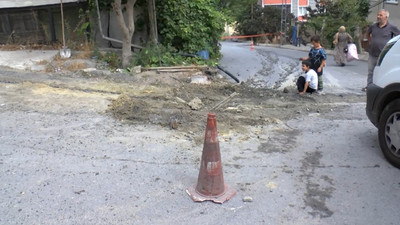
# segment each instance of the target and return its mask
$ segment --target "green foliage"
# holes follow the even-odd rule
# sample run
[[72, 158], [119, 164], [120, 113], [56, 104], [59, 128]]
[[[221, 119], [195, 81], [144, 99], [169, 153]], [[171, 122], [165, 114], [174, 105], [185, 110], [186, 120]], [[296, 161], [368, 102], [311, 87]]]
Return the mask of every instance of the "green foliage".
[[89, 36], [89, 31], [88, 31], [90, 26], [89, 17], [89, 11], [85, 11], [81, 8], [80, 10], [79, 8], [79, 18], [80, 20], [76, 28], [75, 28], [78, 35], [82, 37], [83, 37], [87, 42], [86, 37]]
[[262, 33], [262, 28], [259, 26], [263, 23], [260, 20], [262, 14], [261, 9], [261, 7], [257, 5], [253, 7], [253, 14], [252, 11], [252, 5], [250, 4], [243, 7], [245, 8], [241, 11], [241, 14], [237, 15], [236, 26], [236, 31], [241, 34], [248, 35], [252, 35], [260, 33]]
[[99, 52], [96, 48], [96, 50], [94, 50], [93, 54], [100, 62], [104, 62], [107, 63], [108, 67], [110, 67], [110, 69], [115, 69], [120, 68], [121, 64], [121, 62], [120, 55], [114, 52], [109, 52], [103, 53]]
[[322, 45], [326, 48], [332, 48], [333, 46], [332, 42], [334, 36], [338, 30], [339, 26], [345, 26], [347, 31], [354, 37], [358, 35], [354, 32], [359, 28], [365, 26], [367, 23], [366, 18], [368, 14], [368, 8], [369, 4], [368, 0], [339, 0], [335, 1], [325, 1], [325, 5], [319, 7], [313, 11], [309, 9], [310, 17], [305, 25], [305, 29], [311, 30], [313, 34], [320, 34], [322, 41]]
[[370, 5], [369, 0], [359, 0], [358, 3], [358, 11], [357, 11], [359, 16], [362, 18], [366, 18], [368, 17]]
[[220, 57], [218, 41], [224, 29], [224, 18], [222, 13], [217, 10], [217, 1], [213, 0], [198, 0], [194, 1], [180, 0], [160, 0], [156, 2], [157, 10], [157, 16], [159, 33], [161, 37], [162, 44], [166, 45], [170, 45], [182, 52], [194, 54], [202, 50], [206, 50], [210, 52], [210, 57], [215, 59]]
[[226, 21], [229, 25], [237, 21], [241, 21], [240, 19], [244, 14], [245, 16], [245, 11], [248, 15], [248, 10], [250, 6], [251, 7], [252, 3], [255, 7], [257, 4], [257, 0], [219, 0], [219, 8], [226, 16]]
[[176, 49], [170, 46], [164, 46], [160, 44], [157, 45], [153, 43], [149, 43], [147, 46], [138, 53], [133, 56], [132, 64], [131, 67], [140, 65], [146, 67], [166, 66], [185, 65], [190, 65], [194, 64], [199, 65], [207, 64], [208, 65], [215, 64], [215, 61], [211, 60], [205, 60], [201, 58], [194, 55], [182, 54], [176, 51]]
[[[238, 16], [237, 27], [237, 31], [242, 34], [250, 35], [264, 33], [274, 33], [280, 31], [281, 21], [281, 9], [277, 7], [271, 6], [265, 6], [263, 9], [260, 5], [255, 5], [251, 11], [251, 4], [245, 12], [244, 10], [242, 15]], [[289, 20], [294, 17], [292, 14], [289, 14], [287, 20], [291, 21]]]
[[173, 48], [169, 47], [165, 47], [161, 45], [150, 44], [143, 49], [138, 53], [133, 56], [133, 58], [132, 65], [135, 66], [139, 65], [147, 67], [156, 66], [168, 66], [175, 65], [178, 60], [179, 62], [179, 57], [175, 57], [170, 53], [174, 51]]

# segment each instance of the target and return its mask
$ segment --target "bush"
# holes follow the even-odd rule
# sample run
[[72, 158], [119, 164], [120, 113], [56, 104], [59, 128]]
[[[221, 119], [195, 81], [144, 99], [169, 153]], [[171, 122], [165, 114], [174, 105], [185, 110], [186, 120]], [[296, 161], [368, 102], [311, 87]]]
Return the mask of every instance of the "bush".
[[194, 1], [180, 0], [163, 0], [163, 4], [157, 4], [157, 17], [161, 42], [165, 45], [169, 44], [180, 51], [187, 53], [195, 54], [199, 51], [206, 50], [210, 52], [210, 58], [217, 59], [221, 56], [219, 51], [220, 47], [218, 41], [223, 33], [224, 29], [224, 15], [218, 8], [217, 1], [209, 0], [198, 0]]
[[121, 62], [120, 55], [114, 52], [110, 52], [102, 53], [97, 50], [95, 50], [93, 54], [100, 62], [106, 62], [111, 69], [115, 69], [120, 68], [121, 64]]
[[170, 66], [183, 65], [190, 65], [194, 64], [198, 65], [209, 64], [213, 64], [214, 62], [213, 60], [207, 61], [197, 56], [193, 55], [180, 53], [176, 51], [176, 49], [170, 46], [164, 46], [160, 44], [156, 45], [157, 44], [149, 44], [138, 53], [133, 55], [131, 65], [136, 66], [140, 65], [146, 67]]

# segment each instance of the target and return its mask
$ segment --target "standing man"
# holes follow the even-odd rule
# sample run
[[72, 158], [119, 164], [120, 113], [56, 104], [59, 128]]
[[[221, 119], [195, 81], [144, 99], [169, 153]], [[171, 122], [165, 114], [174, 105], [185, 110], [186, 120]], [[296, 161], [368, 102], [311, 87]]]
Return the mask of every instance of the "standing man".
[[[385, 45], [391, 38], [400, 34], [400, 30], [396, 26], [389, 24], [388, 20], [389, 16], [389, 11], [385, 9], [378, 10], [377, 18], [377, 22], [371, 25], [368, 30], [368, 36], [370, 40], [369, 50], [368, 69], [367, 87], [372, 83], [372, 78], [374, 67], [375, 67], [380, 53]], [[366, 88], [362, 88], [365, 92]]]

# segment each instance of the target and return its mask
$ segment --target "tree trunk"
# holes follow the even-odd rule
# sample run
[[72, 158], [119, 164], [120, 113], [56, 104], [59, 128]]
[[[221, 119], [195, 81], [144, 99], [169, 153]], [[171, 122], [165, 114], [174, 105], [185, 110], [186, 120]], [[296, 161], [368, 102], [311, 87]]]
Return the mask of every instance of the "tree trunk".
[[154, 7], [156, 7], [152, 4], [154, 3], [153, 0], [147, 0], [147, 4], [149, 17], [149, 34], [151, 42], [156, 43], [157, 41], [157, 34], [155, 20], [156, 20], [155, 15]]
[[116, 17], [122, 33], [123, 41], [122, 39], [123, 44], [122, 49], [122, 66], [123, 68], [127, 68], [130, 64], [131, 59], [132, 55], [131, 46], [132, 37], [135, 29], [134, 20], [134, 5], [136, 2], [136, 0], [128, 0], [126, 6], [127, 21], [126, 22], [122, 11], [121, 0], [114, 0], [114, 3], [112, 4], [115, 14], [116, 12]]
[[359, 25], [357, 25], [355, 30], [353, 38], [353, 43], [354, 41], [357, 47], [358, 53], [361, 53], [362, 51], [360, 35], [360, 32]]

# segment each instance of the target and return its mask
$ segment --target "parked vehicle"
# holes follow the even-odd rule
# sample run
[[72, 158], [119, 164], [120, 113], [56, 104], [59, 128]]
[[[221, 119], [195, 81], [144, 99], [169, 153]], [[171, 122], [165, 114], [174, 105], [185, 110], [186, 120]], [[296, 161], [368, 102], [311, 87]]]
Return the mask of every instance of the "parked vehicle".
[[387, 160], [393, 165], [400, 168], [400, 65], [399, 61], [400, 55], [400, 34], [390, 40], [383, 49], [378, 59], [377, 65], [374, 70], [373, 77], [373, 83], [367, 87], [367, 99], [366, 112], [369, 119], [378, 129], [379, 144], [382, 151]]

